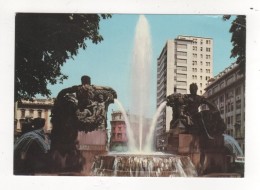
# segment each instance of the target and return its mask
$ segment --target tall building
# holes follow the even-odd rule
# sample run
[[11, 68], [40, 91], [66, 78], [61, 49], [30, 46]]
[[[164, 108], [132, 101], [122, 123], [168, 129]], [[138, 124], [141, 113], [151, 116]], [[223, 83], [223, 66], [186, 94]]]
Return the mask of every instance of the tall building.
[[[176, 39], [167, 41], [157, 61], [157, 108], [164, 101], [168, 95], [175, 93], [179, 93], [184, 94], [189, 93], [189, 85], [192, 83], [197, 83], [198, 87], [198, 95], [203, 95], [207, 82], [213, 75], [213, 39], [209, 38], [190, 36], [183, 36], [179, 35]], [[158, 142], [166, 141], [163, 139], [164, 133], [170, 131], [170, 122], [172, 118], [172, 111], [170, 107], [166, 107], [164, 111], [161, 114], [158, 120], [157, 135], [157, 144], [163, 144]]]
[[239, 66], [234, 63], [228, 67], [223, 71], [216, 76], [208, 85], [205, 90], [206, 90], [205, 96], [216, 105], [220, 111], [221, 115], [227, 126], [226, 133], [231, 136], [235, 138], [238, 142], [243, 151], [245, 146], [244, 144], [245, 130], [245, 76], [239, 72]]

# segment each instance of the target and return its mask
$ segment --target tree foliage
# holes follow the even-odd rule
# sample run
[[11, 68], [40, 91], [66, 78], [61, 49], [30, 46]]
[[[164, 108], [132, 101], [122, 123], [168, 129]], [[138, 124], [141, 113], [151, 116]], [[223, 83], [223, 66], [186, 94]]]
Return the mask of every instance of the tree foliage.
[[50, 91], [47, 87], [47, 83], [54, 84], [58, 82], [62, 83], [64, 79], [67, 79], [67, 76], [61, 73], [61, 68], [67, 59], [72, 58], [77, 55], [80, 48], [86, 49], [88, 40], [96, 44], [102, 41], [103, 37], [99, 33], [99, 23], [101, 19], [106, 19], [112, 16], [108, 14], [49, 14], [27, 13], [17, 13], [15, 21], [16, 26], [15, 31], [15, 100], [27, 99], [31, 99], [35, 97], [35, 95], [40, 94], [47, 97], [51, 95]]
[[[231, 56], [229, 57], [237, 58], [236, 62], [239, 64], [241, 73], [245, 73], [246, 66], [245, 68], [246, 60], [246, 16], [244, 15], [238, 15], [233, 21], [230, 29], [229, 32], [232, 33], [231, 41], [233, 46], [233, 48], [231, 51]], [[231, 15], [224, 15], [222, 19], [227, 20], [231, 18]]]

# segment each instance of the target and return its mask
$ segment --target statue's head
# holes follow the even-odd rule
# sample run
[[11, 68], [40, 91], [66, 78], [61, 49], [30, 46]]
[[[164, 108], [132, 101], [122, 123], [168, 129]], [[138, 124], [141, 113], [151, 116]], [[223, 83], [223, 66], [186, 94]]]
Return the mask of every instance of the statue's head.
[[195, 95], [197, 94], [198, 87], [196, 83], [192, 83], [191, 85], [190, 83], [190, 94]]
[[83, 85], [86, 84], [91, 84], [91, 78], [89, 76], [85, 75], [81, 77], [81, 82]]

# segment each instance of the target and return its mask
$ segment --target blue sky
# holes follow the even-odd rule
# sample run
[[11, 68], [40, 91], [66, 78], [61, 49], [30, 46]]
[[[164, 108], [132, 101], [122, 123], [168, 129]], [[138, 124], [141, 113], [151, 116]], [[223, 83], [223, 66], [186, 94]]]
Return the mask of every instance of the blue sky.
[[[75, 85], [80, 84], [80, 77], [83, 75], [88, 75], [92, 78], [92, 83], [98, 85], [109, 86], [115, 89], [118, 94], [118, 98], [122, 103], [126, 109], [129, 109], [131, 75], [130, 74], [132, 53], [133, 49], [136, 24], [140, 15], [134, 14], [114, 14], [111, 19], [103, 20], [100, 23], [100, 32], [104, 39], [100, 44], [94, 44], [87, 42], [87, 50], [79, 50], [79, 54], [73, 59], [68, 60], [62, 68], [62, 72], [70, 77], [62, 84], [57, 84], [49, 87], [52, 92], [52, 97], [56, 97], [57, 94], [61, 89]], [[155, 112], [156, 96], [156, 61], [167, 40], [176, 38], [179, 35], [183, 35], [207, 37], [213, 38], [214, 42], [214, 63], [213, 70], [215, 76], [232, 63], [235, 59], [230, 59], [230, 52], [232, 48], [231, 39], [231, 35], [229, 31], [232, 19], [225, 21], [222, 20], [222, 15], [174, 15], [152, 14], [150, 15], [145, 15], [149, 23], [150, 27], [153, 54], [152, 57], [152, 62], [151, 97], [151, 101], [152, 109], [148, 111], [148, 116], [152, 117]], [[115, 104], [109, 106], [108, 119], [112, 110], [119, 110]]]

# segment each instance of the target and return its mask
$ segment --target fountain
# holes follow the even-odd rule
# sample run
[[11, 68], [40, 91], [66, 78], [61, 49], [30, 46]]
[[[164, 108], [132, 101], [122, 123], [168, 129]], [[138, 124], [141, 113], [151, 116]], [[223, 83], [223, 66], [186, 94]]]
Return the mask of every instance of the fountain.
[[[49, 153], [49, 172], [57, 174], [78, 175], [107, 176], [156, 177], [164, 176], [173, 177], [195, 177], [207, 174], [211, 172], [223, 172], [225, 168], [224, 136], [222, 134], [225, 129], [223, 122], [218, 112], [205, 111], [196, 113], [192, 123], [184, 113], [186, 107], [189, 103], [191, 95], [171, 94], [157, 109], [149, 129], [145, 139], [143, 133], [144, 129], [147, 125], [144, 120], [145, 114], [150, 109], [149, 94], [149, 87], [151, 67], [151, 43], [148, 23], [145, 17], [142, 15], [137, 23], [133, 55], [132, 88], [132, 104], [131, 111], [139, 116], [138, 130], [133, 130], [123, 106], [117, 98], [116, 92], [111, 87], [98, 86], [90, 84], [90, 77], [86, 76], [82, 76], [82, 84], [61, 90], [56, 99], [52, 112], [52, 117], [51, 121], [53, 126], [51, 137], [51, 145]], [[128, 141], [129, 151], [124, 153], [114, 152], [97, 152], [93, 159], [91, 173], [82, 173], [82, 169], [86, 163], [86, 158], [78, 148], [77, 136], [79, 131], [89, 132], [100, 129], [105, 130], [107, 126], [106, 115], [109, 104], [116, 102], [123, 114], [127, 128]], [[168, 142], [176, 142], [171, 143], [174, 149], [171, 153], [154, 152], [152, 147], [154, 131], [157, 123], [158, 118], [165, 106], [171, 106], [175, 114], [171, 123], [171, 132]], [[184, 128], [177, 125], [183, 122]], [[138, 136], [138, 142], [135, 141], [135, 136]], [[134, 131], [138, 131], [138, 134], [134, 134]], [[195, 94], [197, 99], [201, 98]]]
[[[133, 56], [132, 71], [132, 92], [131, 111], [138, 116], [139, 120], [138, 126], [138, 130], [133, 130], [131, 124], [131, 118], [129, 119], [122, 105], [119, 100], [115, 100], [119, 107], [124, 117], [127, 129], [128, 143], [128, 152], [121, 153], [115, 152], [110, 153], [96, 157], [92, 167], [92, 175], [97, 176], [130, 176], [134, 177], [141, 176], [172, 176], [193, 177], [198, 175], [196, 169], [188, 156], [184, 156], [169, 154], [158, 152], [154, 152], [153, 147], [153, 137], [158, 118], [161, 112], [166, 107], [166, 101], [159, 106], [153, 118], [151, 126], [148, 125], [144, 120], [146, 112], [151, 109], [149, 100], [150, 94], [149, 87], [151, 72], [151, 54], [152, 56], [150, 35], [148, 22], [142, 14], [139, 18], [136, 28]], [[146, 136], [143, 135], [143, 131], [148, 131]], [[135, 136], [138, 136], [138, 142], [136, 142]], [[134, 132], [138, 132], [138, 134], [134, 134]], [[144, 127], [150, 127], [147, 129]]]
[[226, 148], [227, 147], [233, 155], [234, 153], [236, 157], [241, 157], [245, 156], [243, 154], [243, 152], [237, 141], [231, 136], [226, 134], [223, 134], [224, 138], [224, 143]]

